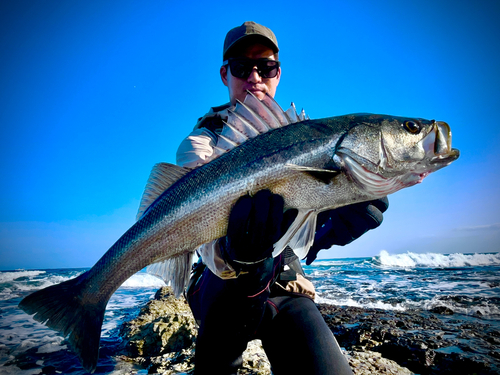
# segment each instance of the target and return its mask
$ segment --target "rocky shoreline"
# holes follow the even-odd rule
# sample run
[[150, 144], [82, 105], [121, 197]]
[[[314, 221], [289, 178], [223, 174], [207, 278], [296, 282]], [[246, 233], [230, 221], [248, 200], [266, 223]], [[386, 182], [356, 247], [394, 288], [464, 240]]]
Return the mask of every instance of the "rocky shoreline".
[[330, 328], [335, 335], [340, 345], [349, 350], [378, 352], [385, 358], [390, 359], [418, 374], [426, 375], [449, 374], [500, 374], [500, 333], [497, 325], [487, 321], [479, 321], [466, 316], [459, 316], [443, 307], [430, 311], [407, 311], [403, 312], [327, 305], [319, 305], [320, 310]]
[[[500, 373], [500, 333], [488, 324], [472, 324], [465, 319], [455, 317], [445, 310], [434, 312], [400, 312], [350, 307], [340, 307], [322, 304], [318, 306], [330, 328], [334, 333], [356, 375], [367, 374], [470, 374], [487, 375]], [[173, 375], [178, 374], [191, 374], [194, 369], [193, 361], [197, 328], [186, 301], [182, 298], [176, 299], [169, 288], [165, 287], [159, 290], [153, 300], [143, 307], [138, 317], [124, 324], [120, 332], [124, 339], [121, 359], [142, 366], [151, 374]], [[244, 365], [239, 374], [271, 375], [270, 365], [259, 341], [255, 340], [250, 343], [244, 355]]]

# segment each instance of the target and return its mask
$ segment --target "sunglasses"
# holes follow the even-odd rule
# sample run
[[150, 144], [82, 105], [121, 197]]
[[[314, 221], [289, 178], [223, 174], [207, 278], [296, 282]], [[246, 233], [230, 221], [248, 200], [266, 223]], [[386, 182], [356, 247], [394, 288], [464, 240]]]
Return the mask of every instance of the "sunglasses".
[[231, 74], [237, 78], [243, 79], [247, 79], [255, 67], [260, 77], [265, 78], [273, 78], [277, 76], [279, 67], [280, 67], [280, 62], [275, 60], [271, 60], [266, 58], [260, 59], [238, 58], [230, 58], [222, 63], [224, 67], [229, 65]]

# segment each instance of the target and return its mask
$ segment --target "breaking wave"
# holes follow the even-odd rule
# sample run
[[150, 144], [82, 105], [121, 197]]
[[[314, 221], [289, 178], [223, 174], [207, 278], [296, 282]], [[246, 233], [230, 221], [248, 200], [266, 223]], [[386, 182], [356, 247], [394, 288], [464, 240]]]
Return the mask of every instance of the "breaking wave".
[[485, 266], [500, 265], [500, 253], [484, 253], [464, 254], [460, 253], [450, 254], [428, 253], [414, 253], [410, 252], [402, 254], [390, 254], [383, 249], [378, 256], [373, 258], [374, 262], [382, 266], [408, 268], [421, 267], [444, 268], [456, 268], [476, 266]]
[[165, 286], [165, 284], [162, 280], [143, 271], [142, 271], [135, 274], [123, 283], [121, 287], [135, 288], [150, 287], [155, 287], [159, 288]]

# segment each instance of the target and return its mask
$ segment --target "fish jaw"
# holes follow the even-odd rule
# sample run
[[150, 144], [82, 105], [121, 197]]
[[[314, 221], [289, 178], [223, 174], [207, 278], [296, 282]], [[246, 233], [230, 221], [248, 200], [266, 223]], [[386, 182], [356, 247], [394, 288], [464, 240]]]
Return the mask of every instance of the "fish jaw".
[[421, 140], [420, 144], [426, 155], [430, 160], [430, 163], [436, 163], [449, 161], [450, 163], [459, 157], [459, 151], [451, 147], [452, 141], [452, 135], [450, 127], [446, 122], [440, 121], [436, 121], [431, 131]]
[[379, 138], [377, 158], [373, 157], [370, 160], [370, 155], [375, 155], [374, 150], [371, 154], [360, 155], [350, 148], [340, 147], [335, 157], [340, 160], [347, 173], [363, 192], [375, 198], [384, 197], [397, 191], [420, 183], [430, 174], [449, 165], [460, 156], [460, 151], [451, 147], [451, 129], [447, 123], [440, 121], [431, 121], [423, 135], [412, 147], [407, 147], [410, 152], [399, 155], [394, 150], [394, 142], [390, 143], [390, 138], [381, 129], [379, 135], [372, 135], [372, 139]]

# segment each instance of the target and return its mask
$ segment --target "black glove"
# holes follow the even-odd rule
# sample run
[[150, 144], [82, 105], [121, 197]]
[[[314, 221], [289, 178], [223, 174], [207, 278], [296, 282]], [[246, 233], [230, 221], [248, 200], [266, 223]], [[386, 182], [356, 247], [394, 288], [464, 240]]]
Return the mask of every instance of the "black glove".
[[259, 264], [265, 260], [271, 257], [274, 243], [278, 241], [286, 231], [296, 215], [296, 211], [292, 210], [283, 213], [284, 205], [283, 199], [280, 195], [272, 194], [268, 189], [257, 192], [254, 196], [245, 195], [236, 202], [230, 214], [227, 235], [219, 241], [223, 258], [236, 270], [245, 270]]
[[318, 218], [314, 243], [307, 255], [306, 264], [309, 265], [315, 260], [319, 251], [323, 249], [328, 249], [334, 245], [343, 246], [350, 243], [368, 231], [377, 227], [383, 222], [383, 213], [387, 210], [389, 203], [387, 197], [379, 199], [372, 201], [358, 203], [323, 212], [318, 215]]

